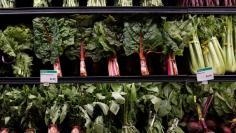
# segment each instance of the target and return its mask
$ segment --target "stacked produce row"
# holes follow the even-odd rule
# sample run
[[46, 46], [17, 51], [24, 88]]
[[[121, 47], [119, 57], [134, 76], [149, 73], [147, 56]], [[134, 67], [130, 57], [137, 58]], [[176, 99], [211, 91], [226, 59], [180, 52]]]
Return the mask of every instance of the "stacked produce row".
[[[161, 74], [178, 75], [178, 62], [175, 58], [178, 56], [190, 57], [184, 61], [194, 75], [199, 68], [212, 67], [216, 75], [236, 72], [236, 66], [235, 51], [236, 47], [235, 30], [236, 23], [234, 16], [187, 16], [179, 20], [171, 20], [171, 18], [127, 16], [123, 17], [119, 16], [110, 16], [76, 15], [65, 18], [45, 17], [38, 17], [32, 20], [33, 28], [31, 29], [26, 26], [9, 26], [1, 32], [0, 41], [1, 56], [2, 60], [1, 73], [5, 77], [13, 74], [18, 77], [31, 77], [32, 68], [38, 76], [40, 68], [32, 62], [40, 62], [45, 65], [47, 69], [53, 68], [58, 71], [58, 76], [63, 76], [61, 64], [61, 58], [73, 61], [79, 61], [81, 65], [76, 66], [80, 73], [80, 76], [90, 76], [90, 73], [86, 73], [88, 68], [93, 71], [101, 71], [95, 64], [101, 62], [106, 69], [109, 76], [119, 76], [124, 74], [124, 70], [120, 74], [120, 67], [128, 71], [132, 71], [131, 67], [135, 66], [142, 76], [155, 75], [156, 67], [160, 67]], [[133, 61], [132, 56], [138, 57], [139, 66], [132, 64]], [[126, 58], [126, 62], [119, 66], [119, 60], [121, 57]], [[158, 65], [152, 65], [157, 61]], [[151, 54], [154, 58], [149, 59]], [[180, 70], [186, 67], [180, 67]], [[191, 74], [187, 72], [182, 74]], [[162, 60], [157, 60], [159, 58]]]
[[235, 84], [229, 84], [217, 83], [205, 85], [174, 83], [115, 83], [111, 84], [89, 84], [71, 85], [67, 84], [61, 85], [51, 85], [47, 87], [43, 86], [29, 86], [25, 85], [21, 87], [7, 86], [1, 86], [0, 104], [1, 108], [0, 112], [1, 124], [2, 130], [6, 130], [19, 132], [34, 133], [35, 131], [45, 133], [48, 127], [48, 133], [58, 133], [59, 130], [64, 133], [71, 132], [72, 129], [74, 133], [82, 132], [91, 133], [137, 133], [141, 132], [146, 133], [200, 133], [213, 132], [226, 133], [235, 132], [235, 108], [236, 104], [235, 95]]

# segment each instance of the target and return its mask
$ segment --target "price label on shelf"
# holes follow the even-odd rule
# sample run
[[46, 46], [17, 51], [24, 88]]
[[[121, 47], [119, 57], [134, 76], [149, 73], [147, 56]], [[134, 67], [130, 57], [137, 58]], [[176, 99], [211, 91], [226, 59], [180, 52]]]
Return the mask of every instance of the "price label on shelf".
[[200, 82], [206, 82], [210, 80], [213, 80], [214, 79], [214, 75], [212, 67], [207, 67], [205, 68], [199, 69], [197, 72], [197, 81]]
[[40, 82], [43, 83], [57, 83], [58, 81], [57, 71], [55, 70], [40, 70]]

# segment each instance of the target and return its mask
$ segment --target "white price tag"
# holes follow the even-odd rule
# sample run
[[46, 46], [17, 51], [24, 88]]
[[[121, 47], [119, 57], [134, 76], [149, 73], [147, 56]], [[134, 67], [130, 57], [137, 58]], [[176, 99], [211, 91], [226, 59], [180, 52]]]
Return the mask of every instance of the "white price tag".
[[199, 69], [197, 72], [197, 81], [200, 82], [204, 82], [209, 80], [213, 80], [214, 79], [214, 75], [212, 67], [207, 67], [205, 68]]
[[40, 82], [43, 83], [57, 83], [58, 81], [57, 71], [55, 70], [40, 70]]

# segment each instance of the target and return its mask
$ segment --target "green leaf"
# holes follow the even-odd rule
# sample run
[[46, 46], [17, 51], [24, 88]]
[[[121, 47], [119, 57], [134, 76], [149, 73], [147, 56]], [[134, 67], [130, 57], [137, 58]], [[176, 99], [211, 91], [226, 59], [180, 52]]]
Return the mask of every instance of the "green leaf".
[[110, 110], [114, 115], [118, 115], [116, 114], [118, 113], [120, 109], [120, 105], [116, 103], [116, 102], [112, 100], [110, 104]]
[[84, 107], [87, 113], [92, 117], [94, 112], [94, 105], [92, 104], [86, 104], [88, 105], [84, 105]]
[[62, 108], [61, 111], [60, 118], [60, 122], [61, 124], [64, 120], [67, 114], [68, 110], [68, 104], [65, 103]]
[[160, 116], [161, 117], [165, 116], [170, 113], [171, 109], [171, 105], [170, 105], [169, 101], [165, 100], [162, 100], [160, 106], [158, 113]]
[[123, 97], [122, 96], [119, 92], [112, 92], [112, 96], [116, 101], [116, 102], [120, 104], [124, 104], [125, 102], [125, 98]]
[[98, 133], [104, 133], [104, 132], [105, 128], [104, 130], [105, 126], [104, 128], [103, 117], [102, 116], [98, 116], [95, 121], [93, 126], [94, 130], [93, 132]]
[[103, 99], [107, 98], [100, 93], [96, 93], [96, 97], [100, 100], [105, 100]]
[[94, 107], [96, 105], [98, 105], [102, 111], [104, 115], [107, 115], [109, 110], [109, 106], [107, 104], [99, 102], [93, 102]]
[[7, 125], [11, 118], [10, 116], [6, 116], [8, 117], [4, 117], [4, 124]]

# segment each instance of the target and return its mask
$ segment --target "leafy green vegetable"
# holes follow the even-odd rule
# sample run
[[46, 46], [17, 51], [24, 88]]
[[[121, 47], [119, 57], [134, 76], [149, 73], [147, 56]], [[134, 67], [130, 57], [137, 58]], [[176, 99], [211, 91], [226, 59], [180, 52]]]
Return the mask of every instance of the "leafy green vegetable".
[[94, 25], [91, 38], [86, 38], [89, 39], [85, 47], [86, 51], [86, 56], [91, 58], [96, 62], [105, 57], [109, 57], [117, 54], [115, 53], [120, 49], [121, 45], [122, 45], [120, 41], [121, 35], [117, 32], [115, 32], [117, 27], [113, 25], [111, 28], [110, 26], [103, 21], [99, 21], [101, 22], [96, 22]]
[[8, 26], [4, 31], [0, 33], [0, 48], [2, 52], [11, 57], [15, 58], [15, 62], [12, 67], [13, 67], [13, 72], [16, 76], [23, 77], [30, 77], [31, 75], [32, 57], [31, 57], [26, 53], [27, 51], [32, 49], [32, 36], [31, 31], [29, 28], [22, 26], [14, 26], [16, 27]]
[[52, 64], [54, 64], [59, 56], [63, 54], [64, 50], [68, 47], [75, 44], [75, 36], [76, 30], [75, 26], [76, 24], [75, 20], [63, 18], [59, 19], [46, 17], [39, 17], [41, 18], [36, 18], [33, 20], [34, 36], [34, 49], [35, 53], [38, 58], [42, 59], [43, 63], [49, 62]]
[[142, 33], [143, 37], [143, 48], [145, 52], [152, 51], [157, 51], [157, 47], [162, 45], [162, 34], [158, 26], [153, 20], [149, 19], [139, 22], [125, 22], [124, 25], [123, 33], [124, 37], [123, 43], [126, 56], [128, 56], [134, 53], [138, 53], [139, 51], [140, 37], [140, 33]]

